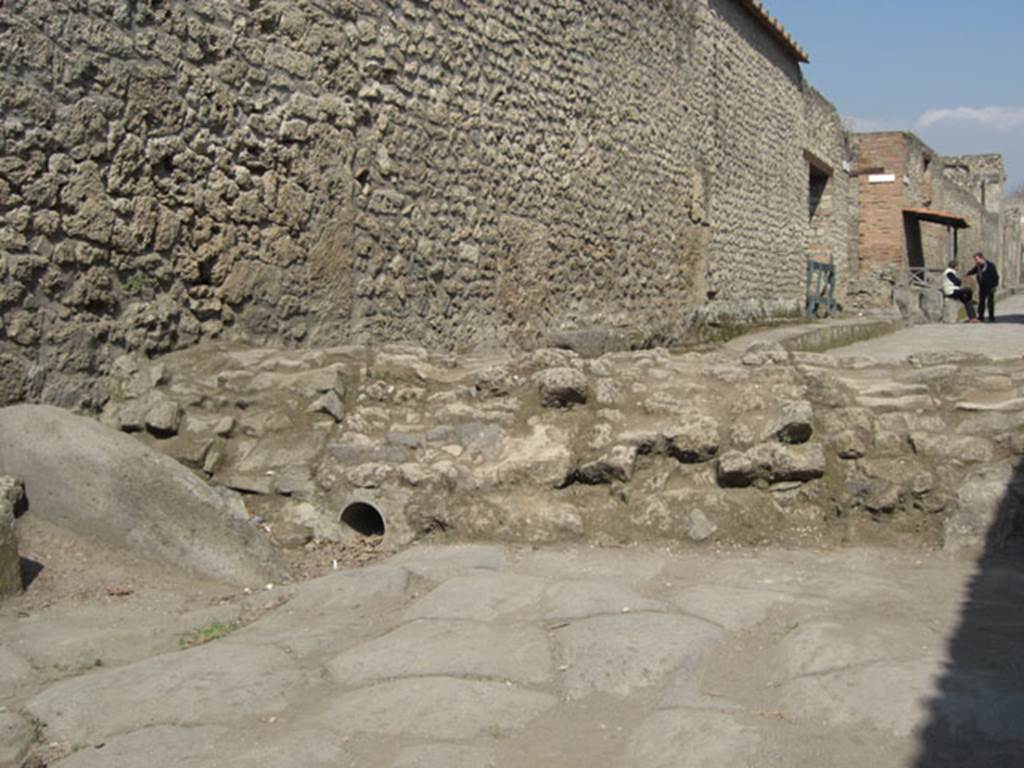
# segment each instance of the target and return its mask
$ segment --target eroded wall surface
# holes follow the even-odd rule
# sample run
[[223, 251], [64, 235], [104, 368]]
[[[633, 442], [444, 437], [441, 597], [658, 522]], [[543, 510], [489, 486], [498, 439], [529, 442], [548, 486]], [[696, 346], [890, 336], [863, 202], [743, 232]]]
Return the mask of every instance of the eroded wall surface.
[[[731, 0], [482, 3], [231, 0], [20, 0], [0, 6], [1, 109], [0, 262], [0, 373], [4, 400], [27, 398], [69, 405], [98, 405], [105, 395], [94, 377], [124, 352], [160, 353], [205, 338], [232, 335], [292, 344], [399, 340], [445, 348], [532, 343], [551, 330], [598, 326], [620, 328], [646, 339], [679, 340], [696, 319], [746, 319], [800, 308], [809, 231], [807, 148], [841, 170], [845, 143], [834, 109], [808, 104], [798, 66], [750, 15]], [[846, 259], [841, 236], [836, 234], [835, 258]]]

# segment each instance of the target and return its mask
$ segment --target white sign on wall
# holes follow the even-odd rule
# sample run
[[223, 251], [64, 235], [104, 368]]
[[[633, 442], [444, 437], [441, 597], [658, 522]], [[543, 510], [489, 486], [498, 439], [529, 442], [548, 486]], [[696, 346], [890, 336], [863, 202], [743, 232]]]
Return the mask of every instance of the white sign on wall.
[[895, 174], [872, 174], [868, 176], [868, 182], [871, 184], [892, 183], [896, 181], [896, 177]]

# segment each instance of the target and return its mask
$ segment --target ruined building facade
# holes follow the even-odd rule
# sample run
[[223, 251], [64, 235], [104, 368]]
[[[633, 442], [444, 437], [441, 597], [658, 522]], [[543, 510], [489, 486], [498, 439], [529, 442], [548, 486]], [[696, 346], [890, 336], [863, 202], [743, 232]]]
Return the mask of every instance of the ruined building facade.
[[[962, 270], [967, 268], [972, 254], [980, 251], [997, 264], [1005, 287], [1020, 285], [1022, 260], [1019, 212], [1003, 201], [1006, 175], [1000, 155], [944, 157], [909, 132], [862, 133], [856, 137], [859, 241], [848, 297], [852, 304], [864, 307], [893, 305], [894, 293], [902, 310], [912, 315], [923, 309], [926, 316], [937, 311], [939, 276], [955, 255]], [[910, 294], [912, 276], [918, 277], [919, 296]]]
[[237, 335], [285, 343], [405, 341], [446, 348], [537, 343], [551, 330], [598, 327], [617, 329], [637, 341], [683, 339], [694, 322], [739, 320], [796, 312], [803, 305], [805, 257], [832, 258], [843, 272], [850, 241], [846, 137], [834, 108], [805, 84], [799, 65], [804, 53], [758, 5], [748, 0], [681, 0], [653, 3], [534, 0], [512, 3], [183, 0], [15, 0], [0, 7], [0, 59], [3, 71], [0, 177], [0, 293], [3, 399], [25, 397], [72, 405], [96, 400], [94, 377], [123, 352], [157, 353], [204, 338]]

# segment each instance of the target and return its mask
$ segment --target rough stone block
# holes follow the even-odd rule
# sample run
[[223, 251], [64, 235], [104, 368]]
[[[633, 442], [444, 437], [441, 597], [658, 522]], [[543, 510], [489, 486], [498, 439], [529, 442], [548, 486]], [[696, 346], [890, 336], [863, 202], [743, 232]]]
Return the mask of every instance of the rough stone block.
[[161, 399], [151, 406], [146, 413], [145, 421], [147, 430], [157, 437], [168, 437], [177, 434], [180, 427], [183, 414], [181, 407], [175, 401]]
[[19, 593], [22, 589], [22, 581], [15, 520], [15, 515], [23, 501], [24, 496], [22, 483], [17, 479], [9, 477], [0, 477], [0, 598], [7, 595]]
[[587, 378], [581, 371], [568, 367], [557, 367], [542, 371], [536, 375], [541, 403], [544, 407], [553, 408], [567, 408], [577, 404], [583, 404], [587, 402], [589, 392]]
[[614, 481], [627, 482], [631, 479], [636, 461], [638, 451], [635, 446], [615, 446], [604, 456], [596, 460], [581, 465], [576, 472], [576, 479], [584, 483], [593, 485], [610, 483]]
[[322, 395], [311, 404], [308, 410], [312, 413], [323, 413], [332, 417], [335, 422], [339, 423], [344, 420], [345, 414], [345, 410], [344, 403], [333, 390]]
[[772, 422], [769, 428], [770, 436], [784, 443], [793, 444], [802, 444], [808, 442], [813, 434], [813, 409], [810, 403], [806, 401], [799, 401], [785, 404], [778, 415]]
[[708, 416], [693, 412], [687, 415], [677, 422], [661, 431], [661, 439], [665, 444], [665, 453], [683, 463], [700, 463], [709, 461], [717, 455], [720, 445], [718, 426], [715, 420]]
[[790, 446], [774, 443], [764, 443], [745, 452], [731, 451], [720, 457], [718, 464], [718, 482], [723, 487], [747, 487], [759, 482], [773, 483], [794, 481], [805, 482], [822, 477], [825, 471], [825, 459], [824, 452], [819, 444], [810, 444], [802, 446]]

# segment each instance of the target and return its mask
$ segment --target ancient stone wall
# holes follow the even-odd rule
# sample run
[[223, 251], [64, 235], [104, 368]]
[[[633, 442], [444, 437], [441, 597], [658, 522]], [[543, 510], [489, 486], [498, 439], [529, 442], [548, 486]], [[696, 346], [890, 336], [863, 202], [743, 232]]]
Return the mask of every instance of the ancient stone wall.
[[968, 190], [988, 209], [994, 212], [1000, 212], [1005, 191], [1006, 175], [1002, 156], [998, 154], [948, 156], [942, 158], [944, 176], [959, 186]]
[[1024, 201], [1010, 199], [1004, 201], [1002, 210], [1003, 240], [1005, 254], [1003, 270], [1006, 283], [1012, 286], [1020, 286], [1024, 277]]
[[[798, 64], [759, 20], [733, 0], [579, 3], [557, 0], [488, 4], [282, 0], [17, 0], [0, 6], [0, 64], [3, 72], [0, 174], [0, 312], [0, 397], [96, 406], [106, 396], [94, 377], [123, 351], [161, 352], [205, 338], [232, 335], [296, 344], [403, 340], [446, 348], [532, 343], [551, 330], [609, 326], [649, 339], [681, 339], [696, 317], [745, 319], [800, 307], [809, 234], [807, 149], [838, 170], [843, 164], [839, 119], [824, 103], [809, 108]], [[845, 261], [840, 229], [828, 248]]]
[[[852, 138], [845, 129], [835, 107], [814, 88], [805, 85], [806, 122], [805, 159], [808, 164], [810, 192], [808, 217], [810, 225], [807, 253], [811, 259], [833, 263], [836, 267], [837, 275], [836, 295], [841, 304], [845, 303], [854, 264], [857, 259], [856, 213], [858, 208], [858, 184], [850, 176], [853, 147]], [[831, 165], [838, 159], [838, 165]]]

